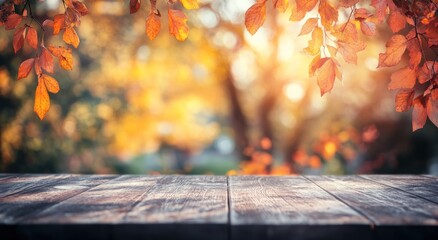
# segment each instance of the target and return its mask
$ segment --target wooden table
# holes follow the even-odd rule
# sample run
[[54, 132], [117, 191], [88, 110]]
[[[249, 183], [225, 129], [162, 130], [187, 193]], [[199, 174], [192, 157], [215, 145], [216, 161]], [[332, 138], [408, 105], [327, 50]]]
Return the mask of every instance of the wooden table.
[[404, 175], [316, 176], [167, 176], [111, 175], [16, 175], [0, 174], [0, 239], [72, 239], [76, 240], [93, 239], [194, 239], [211, 240], [246, 239], [250, 240], [265, 239], [347, 239], [351, 240], [366, 239], [438, 239], [438, 177], [432, 176]]

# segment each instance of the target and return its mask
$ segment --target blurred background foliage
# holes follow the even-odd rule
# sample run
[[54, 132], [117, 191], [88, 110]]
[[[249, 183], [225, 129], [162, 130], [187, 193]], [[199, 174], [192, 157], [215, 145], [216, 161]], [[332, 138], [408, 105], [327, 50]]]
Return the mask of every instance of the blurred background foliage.
[[[83, 173], [188, 174], [289, 174], [438, 173], [438, 129], [429, 122], [419, 131], [411, 132], [410, 113], [396, 113], [394, 109], [394, 93], [387, 90], [389, 75], [388, 70], [376, 70], [378, 53], [383, 51], [390, 34], [386, 26], [379, 26], [378, 37], [367, 39], [367, 50], [360, 53], [357, 67], [343, 63], [344, 81], [336, 83], [333, 92], [321, 98], [316, 80], [308, 77], [308, 68], [311, 58], [302, 53], [310, 37], [297, 37], [303, 23], [288, 22], [288, 14], [279, 14], [270, 10], [264, 26], [253, 37], [244, 30], [243, 13], [252, 4], [251, 0], [233, 1], [200, 0], [202, 8], [187, 12], [190, 28], [189, 39], [180, 43], [167, 33], [167, 17], [163, 14], [161, 34], [152, 42], [145, 35], [146, 7], [135, 15], [129, 16], [128, 1], [122, 0], [85, 1], [91, 14], [83, 18], [79, 31], [81, 44], [75, 52], [75, 66], [73, 72], [58, 71], [55, 77], [61, 84], [61, 93], [52, 96], [52, 105], [45, 119], [41, 122], [33, 111], [34, 90], [37, 82], [34, 76], [16, 82], [17, 70], [20, 62], [31, 55], [30, 48], [17, 55], [13, 54], [11, 32], [0, 29], [0, 172], [54, 173], [59, 172]], [[57, 0], [33, 1], [40, 19], [54, 16], [62, 7]], [[57, 36], [47, 40], [56, 45], [62, 44]]]

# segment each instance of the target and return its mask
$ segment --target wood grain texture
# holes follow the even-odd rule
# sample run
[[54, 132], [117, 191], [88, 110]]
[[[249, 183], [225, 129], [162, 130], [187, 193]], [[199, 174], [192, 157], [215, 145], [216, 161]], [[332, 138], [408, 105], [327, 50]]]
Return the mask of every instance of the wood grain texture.
[[125, 217], [132, 208], [141, 201], [151, 187], [153, 187], [161, 177], [157, 176], [136, 176], [124, 175], [113, 179], [80, 194], [74, 196], [62, 202], [37, 213], [29, 216], [19, 223], [36, 223], [40, 224], [57, 222], [58, 223], [78, 223], [82, 224], [91, 223], [123, 223]]
[[400, 190], [355, 176], [345, 176], [341, 177], [327, 176], [306, 176], [311, 180], [321, 187], [337, 197], [347, 204], [365, 215], [377, 225], [427, 225], [438, 226], [438, 205]]
[[[100, 184], [105, 182], [115, 177], [116, 176], [103, 176], [59, 175], [50, 175], [49, 178], [45, 178], [42, 176], [35, 176], [34, 179], [44, 178], [39, 181], [32, 181], [33, 178], [23, 177], [26, 184], [30, 182], [30, 185], [23, 186], [21, 183], [17, 183], [21, 191], [19, 191], [0, 198], [0, 223], [9, 224], [13, 224], [18, 222], [27, 216], [43, 210], [51, 206]], [[4, 188], [13, 193], [14, 188], [9, 185], [0, 185], [0, 191]]]
[[383, 184], [386, 186], [392, 187], [409, 193], [420, 197], [435, 203], [438, 204], [438, 179], [435, 179], [422, 176], [414, 175], [361, 175], [360, 177]]
[[365, 218], [355, 211], [303, 177], [287, 177], [251, 176], [234, 176], [229, 178], [230, 196], [230, 222], [232, 226], [231, 233], [233, 239], [274, 239], [312, 239], [333, 236], [333, 239], [344, 239], [340, 236], [348, 236], [352, 233], [359, 233], [359, 239], [369, 239], [371, 235], [370, 227], [371, 223]]

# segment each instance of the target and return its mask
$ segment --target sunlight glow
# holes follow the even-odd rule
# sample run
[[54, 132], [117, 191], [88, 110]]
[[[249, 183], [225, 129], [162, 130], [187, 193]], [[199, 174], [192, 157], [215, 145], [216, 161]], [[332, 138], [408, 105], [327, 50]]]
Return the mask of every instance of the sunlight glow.
[[283, 88], [283, 92], [286, 97], [292, 101], [296, 102], [302, 99], [304, 95], [304, 90], [301, 84], [297, 83], [290, 83]]

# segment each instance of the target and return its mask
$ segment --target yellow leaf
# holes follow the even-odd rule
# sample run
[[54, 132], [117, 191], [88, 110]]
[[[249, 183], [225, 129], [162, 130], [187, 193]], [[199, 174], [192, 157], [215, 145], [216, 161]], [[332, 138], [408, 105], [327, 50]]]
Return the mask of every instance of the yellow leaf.
[[185, 8], [189, 10], [194, 9], [198, 9], [199, 7], [197, 0], [180, 0], [180, 1], [184, 7]]
[[34, 111], [38, 116], [38, 117], [42, 120], [49, 109], [50, 107], [50, 99], [45, 85], [41, 78], [40, 80], [39, 78], [35, 94]]
[[77, 48], [80, 42], [80, 40], [75, 30], [71, 27], [67, 27], [63, 35], [63, 39], [65, 43], [72, 45], [76, 48]]
[[44, 83], [48, 91], [52, 93], [58, 93], [60, 89], [59, 84], [56, 79], [48, 75], [42, 74], [40, 78]]
[[188, 36], [189, 29], [186, 22], [187, 22], [187, 18], [185, 14], [182, 11], [178, 10], [170, 9], [169, 7], [168, 11], [169, 25], [169, 32], [173, 35], [174, 35], [176, 39], [180, 41], [184, 41]]
[[304, 49], [305, 52], [309, 54], [314, 55], [318, 54], [320, 51], [320, 49], [323, 44], [323, 32], [321, 28], [317, 27], [316, 26], [312, 33], [312, 39], [308, 41], [308, 47]]

